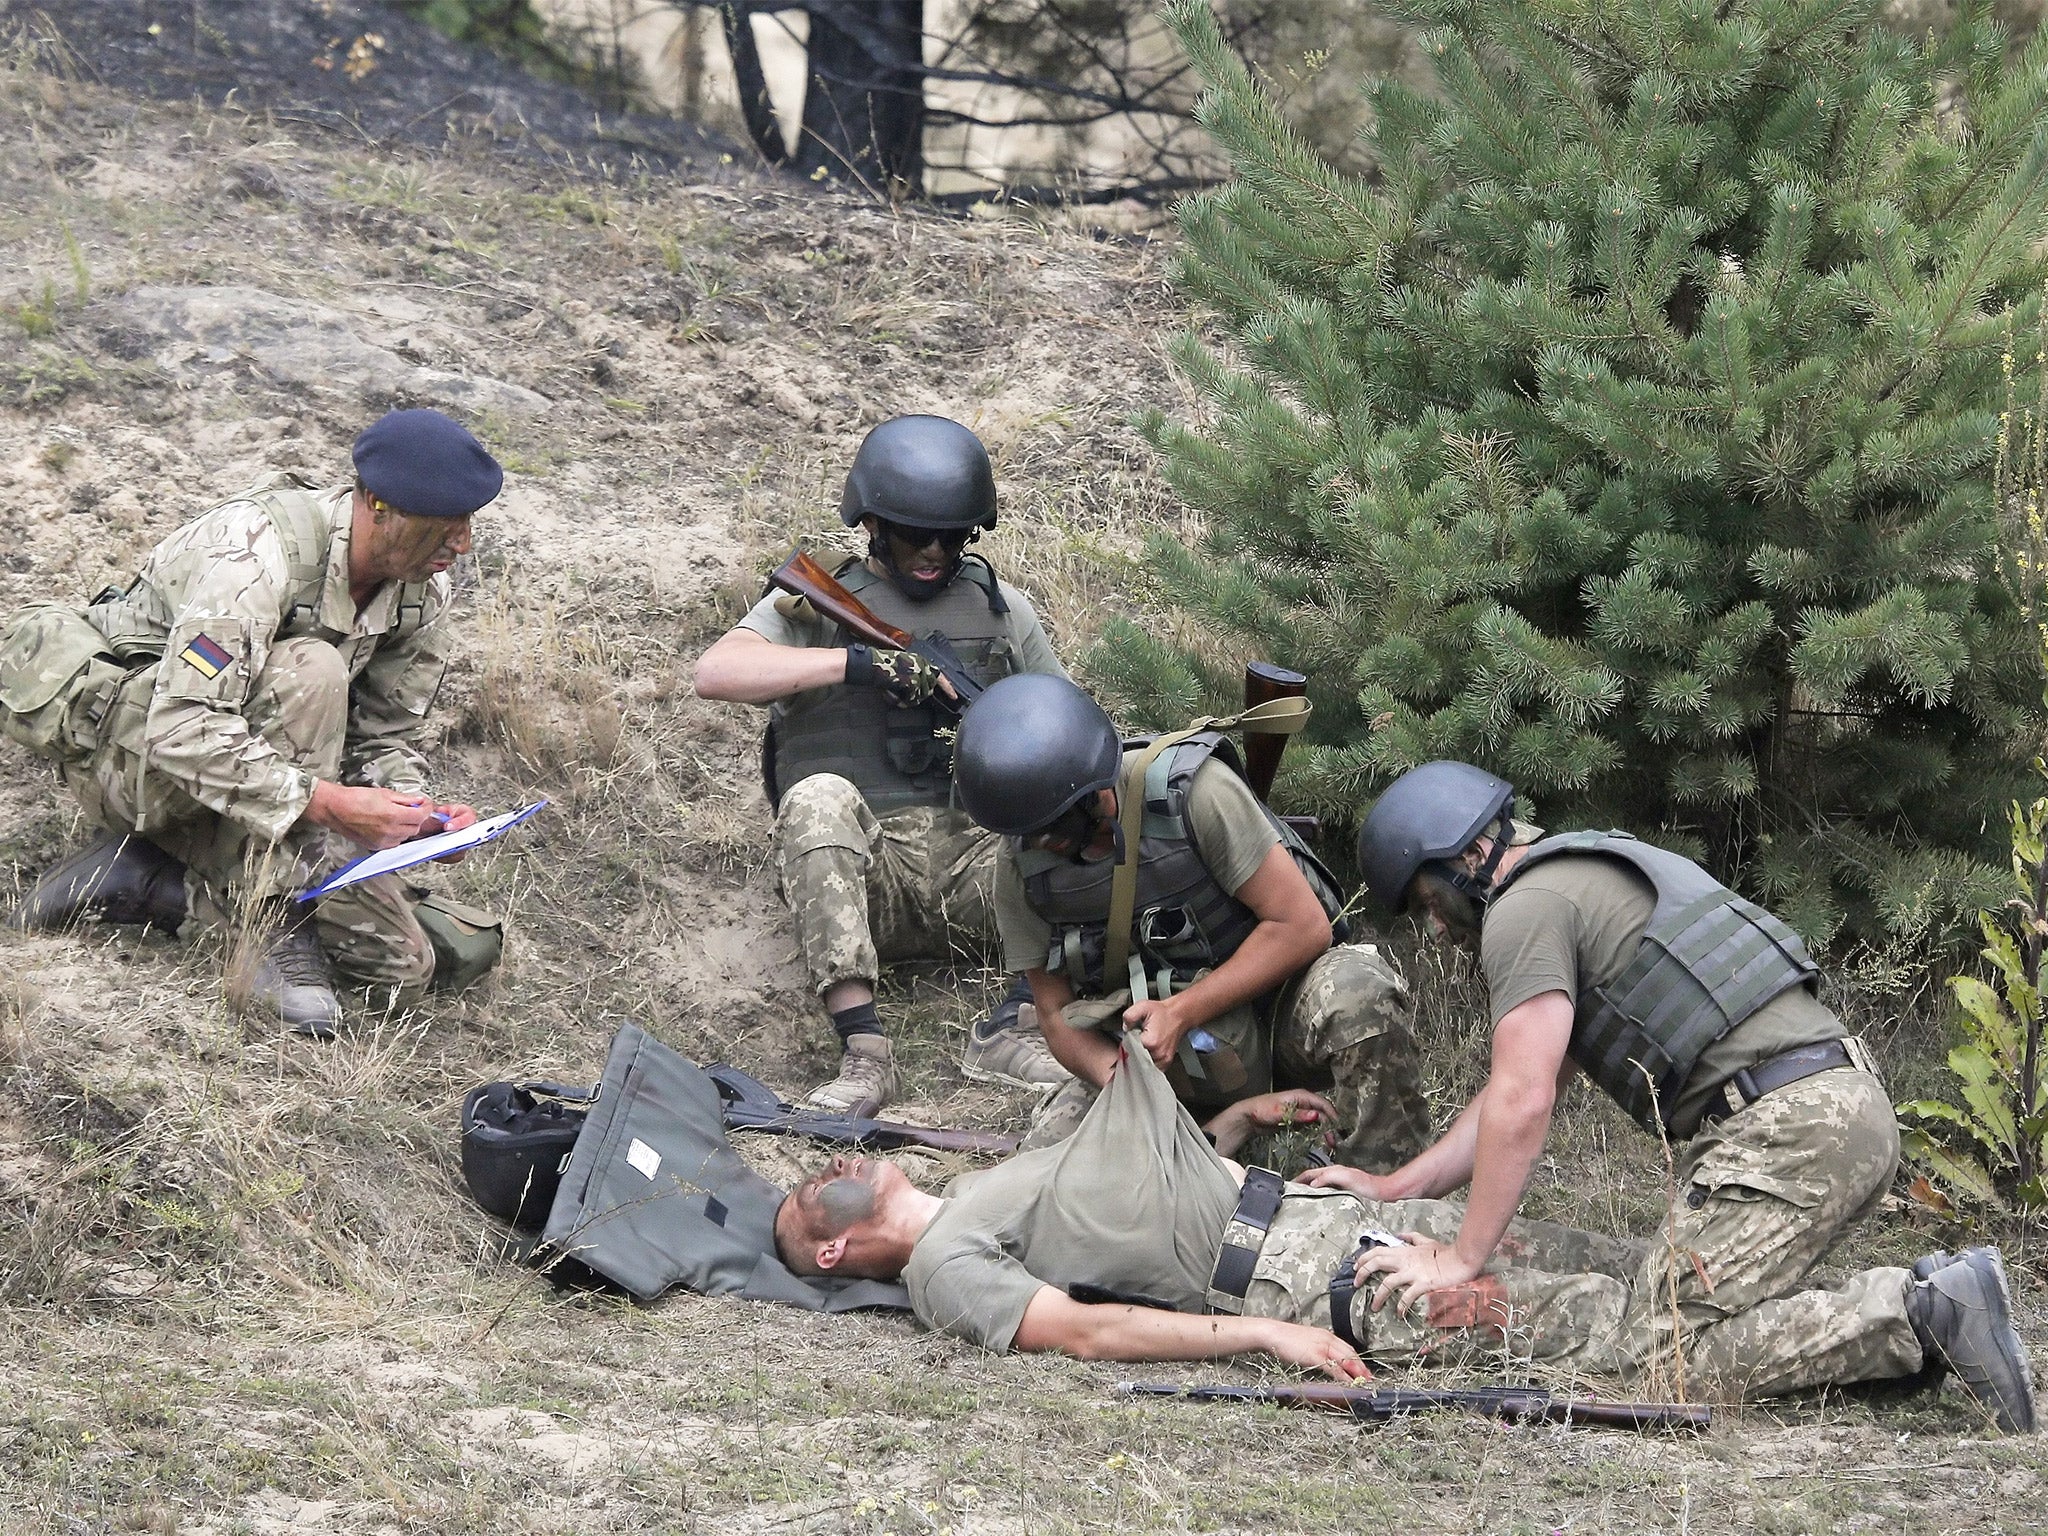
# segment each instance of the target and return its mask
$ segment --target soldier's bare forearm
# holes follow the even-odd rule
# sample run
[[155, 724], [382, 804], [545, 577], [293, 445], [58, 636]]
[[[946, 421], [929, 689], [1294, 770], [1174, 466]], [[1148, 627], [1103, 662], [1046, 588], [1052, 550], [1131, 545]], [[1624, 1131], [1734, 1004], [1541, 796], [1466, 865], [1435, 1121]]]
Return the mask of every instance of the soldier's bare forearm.
[[804, 647], [778, 644], [748, 629], [734, 629], [712, 645], [697, 662], [693, 681], [694, 691], [702, 698], [738, 703], [765, 704], [811, 689], [844, 683], [848, 656], [844, 648]]

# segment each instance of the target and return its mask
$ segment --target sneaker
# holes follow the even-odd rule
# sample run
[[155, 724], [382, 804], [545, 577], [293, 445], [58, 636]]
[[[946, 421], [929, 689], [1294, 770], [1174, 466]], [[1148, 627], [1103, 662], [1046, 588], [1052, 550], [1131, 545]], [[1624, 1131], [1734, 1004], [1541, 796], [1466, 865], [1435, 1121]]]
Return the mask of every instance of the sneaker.
[[1908, 1316], [1925, 1355], [1940, 1358], [2007, 1433], [2033, 1433], [2037, 1419], [2029, 1355], [2012, 1322], [2010, 1293], [1998, 1250], [1978, 1245], [1942, 1263], [1946, 1255], [1931, 1254], [1914, 1265], [1915, 1281], [1907, 1296]]
[[801, 1103], [804, 1108], [859, 1118], [871, 1117], [896, 1097], [897, 1081], [891, 1043], [887, 1038], [875, 1033], [859, 1033], [847, 1038], [838, 1076], [811, 1091]]
[[10, 926], [24, 930], [62, 930], [82, 922], [148, 925], [174, 935], [187, 916], [184, 864], [139, 835], [107, 831], [84, 849], [54, 866], [39, 879], [10, 921]]
[[1048, 1090], [1070, 1081], [1071, 1075], [1053, 1056], [1037, 1024], [1036, 1013], [1025, 978], [1019, 974], [993, 1012], [970, 1030], [961, 1063], [962, 1074], [971, 1080], [997, 1083], [1029, 1090]]
[[294, 914], [271, 935], [249, 981], [247, 1007], [271, 1012], [293, 1032], [323, 1041], [335, 1038], [342, 1014], [327, 960], [311, 916]]

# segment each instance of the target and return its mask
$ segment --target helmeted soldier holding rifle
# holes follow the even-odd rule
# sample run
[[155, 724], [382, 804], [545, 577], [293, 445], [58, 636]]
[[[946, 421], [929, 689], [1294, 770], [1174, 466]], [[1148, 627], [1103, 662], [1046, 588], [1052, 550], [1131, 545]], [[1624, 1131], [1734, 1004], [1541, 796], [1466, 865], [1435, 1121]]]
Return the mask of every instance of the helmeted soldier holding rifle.
[[[839, 620], [822, 611], [829, 601], [788, 592], [766, 596], [698, 661], [695, 690], [707, 698], [772, 706], [764, 744], [764, 778], [776, 815], [773, 857], [795, 919], [806, 970], [844, 1046], [840, 1072], [804, 1101], [813, 1108], [870, 1116], [896, 1094], [895, 1060], [875, 1007], [874, 991], [883, 959], [946, 959], [993, 936], [992, 881], [997, 841], [954, 806], [950, 728], [966, 694], [1017, 671], [1065, 675], [1027, 598], [966, 546], [997, 521], [996, 488], [988, 452], [969, 429], [942, 417], [905, 415], [879, 425], [863, 441], [845, 483], [840, 518], [867, 535], [868, 550], [798, 588], [843, 588]], [[969, 1076], [1036, 1088], [1066, 1080], [1025, 1012], [1022, 982], [971, 1032], [961, 1066]], [[910, 643], [868, 644], [862, 633]]]
[[1418, 1151], [1428, 1133], [1407, 985], [1377, 945], [1332, 942], [1343, 902], [1332, 877], [1292, 828], [1268, 811], [1247, 783], [1226, 720], [1126, 744], [1103, 709], [1065, 678], [1019, 677], [995, 685], [967, 712], [955, 746], [960, 802], [985, 826], [1005, 835], [995, 896], [1007, 967], [1026, 972], [1047, 1043], [1077, 1079], [1051, 1102], [1025, 1145], [1040, 1145], [1072, 1129], [1115, 1062], [1123, 1028], [1133, 1026], [1184, 1102], [1207, 1113], [1278, 1086], [1324, 1090], [1318, 1113], [1342, 1160], [1385, 1170]]
[[[1878, 1206], [1896, 1171], [1898, 1143], [1892, 1106], [1859, 1043], [1815, 996], [1817, 967], [1792, 929], [1680, 856], [1617, 832], [1543, 837], [1515, 821], [1512, 786], [1472, 765], [1437, 761], [1405, 773], [1376, 802], [1360, 833], [1359, 860], [1373, 894], [1388, 906], [1419, 908], [1440, 935], [1477, 946], [1494, 1017], [1491, 1076], [1437, 1144], [1386, 1177], [1331, 1167], [1305, 1181], [1377, 1201], [1383, 1225], [1412, 1228], [1407, 1243], [1362, 1253], [1352, 1270], [1371, 1306], [1357, 1310], [1360, 1346], [1374, 1359], [1454, 1358], [1463, 1345], [1512, 1350], [1567, 1370], [1628, 1377], [1678, 1364], [1709, 1393], [1754, 1399], [1828, 1384], [1955, 1373], [2005, 1430], [2034, 1429], [2034, 1388], [1996, 1249], [1930, 1254], [1909, 1268], [1871, 1268], [1830, 1289], [1797, 1290], [1840, 1233]], [[1508, 1231], [1533, 1167], [1543, 1153], [1561, 1086], [1581, 1070], [1649, 1133], [1667, 1138], [1676, 1166], [1665, 1232], [1632, 1253], [1600, 1255], [1605, 1239], [1587, 1233], [1531, 1245]], [[1297, 1278], [1305, 1297], [1327, 1284], [1309, 1265]], [[1433, 1199], [1470, 1184], [1464, 1207]]]

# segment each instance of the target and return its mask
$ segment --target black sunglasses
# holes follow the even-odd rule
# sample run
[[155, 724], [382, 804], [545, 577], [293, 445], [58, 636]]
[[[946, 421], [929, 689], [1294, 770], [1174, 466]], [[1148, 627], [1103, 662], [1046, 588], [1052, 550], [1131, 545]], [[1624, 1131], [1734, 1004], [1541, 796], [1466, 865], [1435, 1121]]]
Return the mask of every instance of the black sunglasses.
[[930, 529], [910, 526], [883, 519], [881, 526], [889, 537], [912, 549], [922, 549], [934, 543], [948, 553], [957, 554], [964, 548], [976, 530], [969, 528]]

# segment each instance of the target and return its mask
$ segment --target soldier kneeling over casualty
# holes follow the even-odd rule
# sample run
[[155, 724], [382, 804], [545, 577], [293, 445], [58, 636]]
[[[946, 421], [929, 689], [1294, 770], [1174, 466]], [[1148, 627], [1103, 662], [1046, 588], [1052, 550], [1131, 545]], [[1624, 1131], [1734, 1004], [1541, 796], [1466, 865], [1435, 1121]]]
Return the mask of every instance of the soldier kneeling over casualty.
[[[794, 916], [807, 975], [843, 1045], [840, 1072], [804, 1099], [811, 1108], [871, 1116], [897, 1094], [896, 1064], [873, 1000], [883, 958], [946, 960], [993, 939], [992, 884], [997, 840], [954, 807], [952, 760], [932, 695], [945, 685], [931, 662], [913, 652], [872, 650], [793, 595], [765, 598], [698, 660], [694, 687], [701, 698], [772, 706], [762, 753], [766, 788], [776, 812], [772, 844], [782, 892]], [[996, 490], [989, 455], [971, 430], [941, 417], [905, 415], [879, 425], [863, 440], [845, 484], [840, 518], [868, 536], [867, 554], [837, 564], [832, 574], [880, 619], [910, 633], [945, 636], [978, 684], [1024, 671], [1065, 676], [1028, 599], [965, 546], [997, 522]], [[1067, 1081], [1025, 1010], [1026, 994], [1020, 977], [992, 1015], [970, 1030], [961, 1065], [966, 1076], [1042, 1089]]]
[[1111, 1071], [1122, 1027], [1141, 1029], [1143, 1045], [1185, 1102], [1205, 1114], [1279, 1084], [1325, 1090], [1335, 1108], [1338, 1159], [1371, 1168], [1392, 1169], [1421, 1148], [1429, 1134], [1406, 983], [1374, 944], [1333, 944], [1333, 924], [1344, 904], [1329, 873], [1291, 830], [1260, 803], [1244, 780], [1234, 744], [1213, 728], [1125, 744], [1102, 708], [1065, 678], [1019, 676], [992, 687], [966, 712], [955, 746], [960, 801], [982, 825], [1006, 834], [995, 895], [1007, 966], [1027, 972], [1047, 1042], [1077, 1080], [1050, 1103], [1024, 1145], [1041, 1146], [1071, 1130]]
[[[1728, 1399], [1760, 1398], [1831, 1384], [1939, 1375], [1949, 1366], [2006, 1431], [2035, 1428], [2034, 1388], [1998, 1253], [1987, 1246], [1863, 1272], [1830, 1289], [1796, 1290], [1844, 1229], [1877, 1208], [1894, 1176], [1899, 1149], [1892, 1104], [1860, 1045], [1813, 993], [1819, 971], [1793, 930], [1684, 858], [1621, 833], [1580, 832], [1542, 839], [1513, 820], [1513, 787], [1473, 765], [1438, 761], [1405, 773], [1377, 801], [1360, 832], [1359, 861], [1373, 895], [1389, 906], [1418, 905], [1439, 935], [1477, 947], [1494, 1017], [1491, 1076], [1441, 1140], [1390, 1176], [1323, 1168], [1305, 1182], [1357, 1195], [1408, 1243], [1362, 1254], [1355, 1271], [1376, 1309], [1358, 1319], [1369, 1355], [1394, 1362], [1454, 1355], [1453, 1340], [1490, 1352], [1505, 1348], [1563, 1370], [1627, 1377], [1682, 1364], [1701, 1389]], [[1515, 1210], [1547, 1139], [1560, 1087], [1581, 1070], [1678, 1159], [1664, 1235], [1640, 1247], [1561, 1229], [1518, 1235]], [[1289, 1237], [1353, 1227], [1349, 1214], [1316, 1217]], [[1429, 1199], [1470, 1185], [1465, 1206]]]
[[354, 443], [355, 484], [322, 491], [300, 476], [284, 474], [226, 500], [158, 545], [126, 590], [109, 589], [84, 610], [45, 602], [20, 611], [0, 634], [0, 728], [54, 765], [101, 837], [41, 878], [12, 919], [16, 927], [58, 929], [85, 920], [148, 925], [176, 934], [189, 920], [223, 924], [245, 910], [264, 914], [258, 956], [245, 979], [248, 1006], [271, 1011], [294, 1032], [333, 1037], [341, 1015], [329, 966], [402, 1002], [435, 978], [436, 954], [409, 885], [389, 874], [304, 905], [282, 905], [293, 892], [355, 854], [475, 822], [474, 809], [429, 798], [427, 765], [416, 747], [445, 670], [451, 564], [471, 547], [471, 516], [499, 494], [503, 471], [469, 432], [434, 410], [390, 412]]
[[[844, 1155], [785, 1198], [774, 1220], [778, 1255], [793, 1272], [904, 1281], [919, 1322], [996, 1351], [1055, 1351], [1100, 1360], [1198, 1360], [1254, 1352], [1340, 1379], [1370, 1376], [1362, 1360], [1439, 1360], [1457, 1340], [1481, 1341], [1496, 1369], [1503, 1345], [1544, 1356], [1543, 1315], [1491, 1327], [1490, 1318], [1432, 1306], [1430, 1322], [1374, 1309], [1371, 1281], [1354, 1286], [1363, 1231], [1393, 1225], [1454, 1231], [1460, 1208], [1439, 1201], [1381, 1201], [1308, 1186], [1226, 1160], [1254, 1128], [1315, 1115], [1314, 1097], [1297, 1091], [1239, 1101], [1198, 1130], [1133, 1032], [1077, 1131], [1064, 1141], [955, 1180], [942, 1198], [916, 1189], [894, 1165]], [[2011, 1413], [1981, 1385], [2026, 1364], [2008, 1317], [1972, 1284], [1943, 1284], [1945, 1274], [1979, 1275], [1970, 1255], [1942, 1270], [1932, 1255], [1929, 1280], [1896, 1271], [1911, 1329], [1884, 1360], [1830, 1354], [1814, 1332], [1810, 1368], [1797, 1377], [1770, 1374], [1731, 1384], [1754, 1395], [1863, 1374], [1930, 1375], [1949, 1363], [2010, 1428], [2031, 1428], [2031, 1416]], [[1624, 1245], [1535, 1220], [1507, 1222], [1501, 1250], [1547, 1264], [1616, 1261]], [[1523, 1271], [1509, 1267], [1498, 1274], [1511, 1296]], [[1372, 1247], [1367, 1256], [1409, 1251]]]

